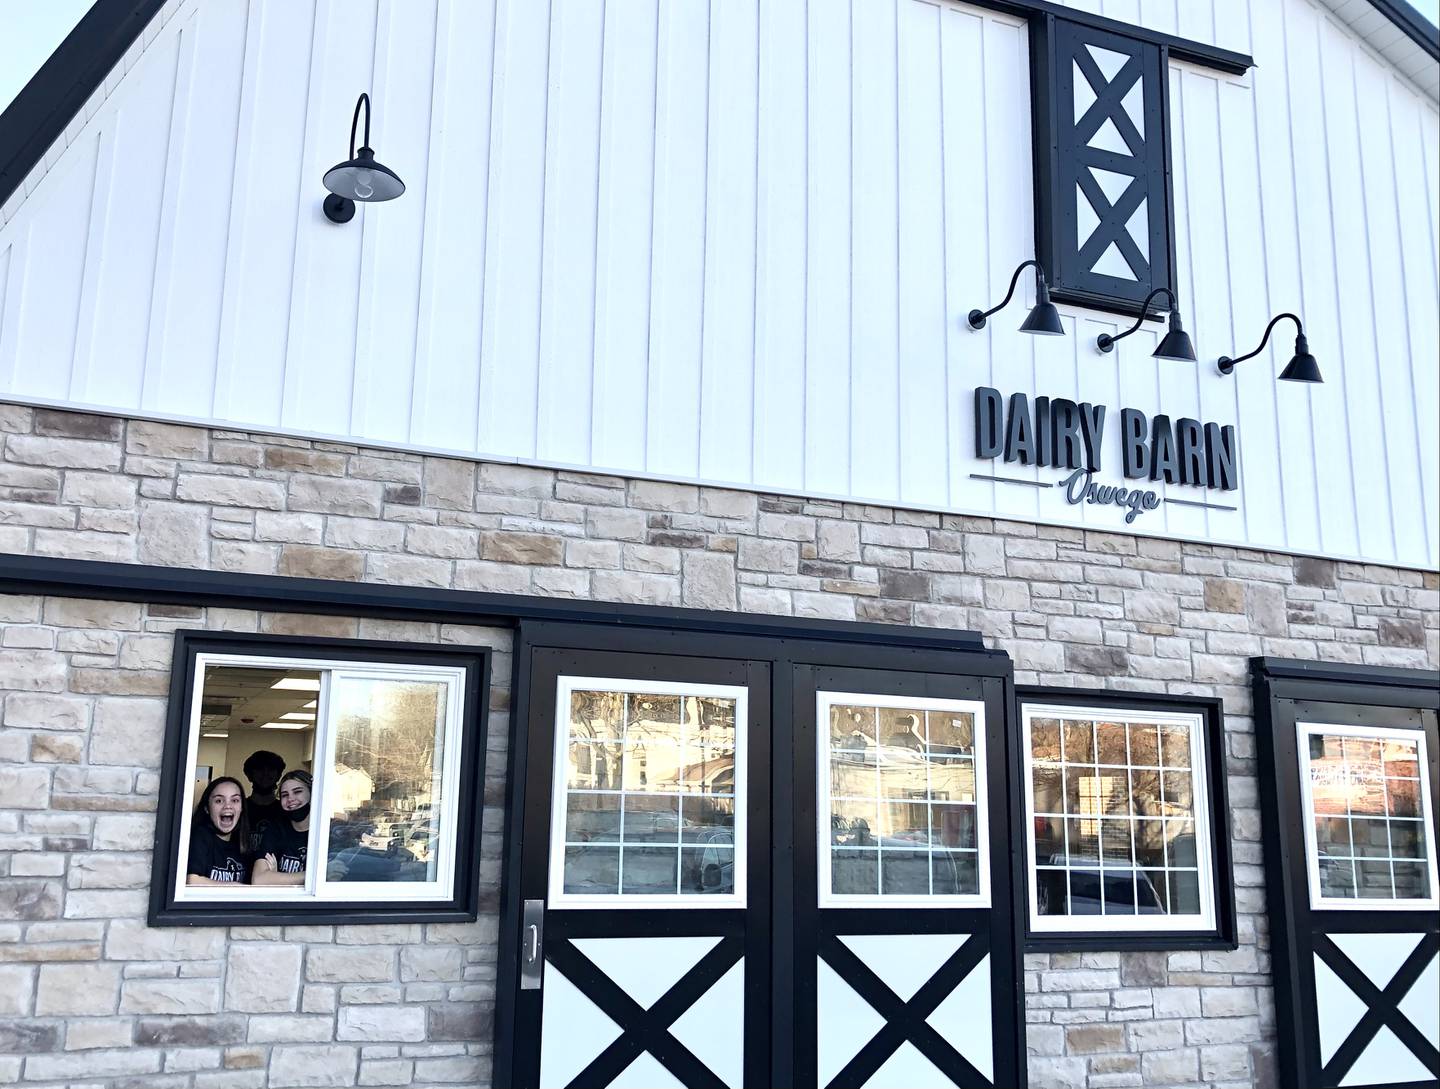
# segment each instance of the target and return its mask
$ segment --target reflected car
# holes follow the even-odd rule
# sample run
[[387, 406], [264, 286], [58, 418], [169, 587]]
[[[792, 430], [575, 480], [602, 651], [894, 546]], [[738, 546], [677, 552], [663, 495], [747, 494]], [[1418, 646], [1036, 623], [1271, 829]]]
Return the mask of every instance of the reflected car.
[[[1168, 914], [1167, 909], [1158, 891], [1144, 871], [1123, 870], [1073, 869], [1069, 869], [1069, 888], [1067, 893], [1065, 869], [1038, 870], [1036, 876], [1036, 912], [1040, 915], [1099, 915], [1103, 913], [1103, 901], [1112, 905], [1111, 914], [1117, 914], [1113, 907], [1123, 904], [1127, 910], [1118, 914]], [[1050, 858], [1047, 865], [1065, 866], [1065, 856], [1055, 855]]]

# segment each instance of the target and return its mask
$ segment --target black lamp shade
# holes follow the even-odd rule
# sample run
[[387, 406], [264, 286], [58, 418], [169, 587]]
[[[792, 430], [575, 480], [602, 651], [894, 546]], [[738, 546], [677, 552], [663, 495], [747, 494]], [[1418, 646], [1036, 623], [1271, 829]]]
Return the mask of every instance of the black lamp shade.
[[1279, 380], [1300, 382], [1319, 383], [1323, 382], [1316, 358], [1309, 352], [1308, 343], [1303, 334], [1297, 338], [1295, 354], [1279, 376]]
[[1030, 311], [1019, 329], [1020, 332], [1048, 336], [1064, 336], [1065, 332], [1057, 307], [1047, 299], [1037, 303]]
[[1171, 311], [1168, 331], [1152, 354], [1153, 358], [1178, 361], [1193, 362], [1197, 361], [1197, 355], [1189, 334], [1182, 327], [1178, 311]]
[[1051, 301], [1048, 286], [1043, 277], [1037, 274], [1036, 303], [1018, 329], [1022, 332], [1036, 335], [1053, 336], [1064, 336], [1065, 332], [1058, 310]]
[[331, 168], [323, 177], [323, 184], [330, 192], [342, 198], [365, 202], [387, 201], [400, 196], [406, 190], [403, 181], [389, 168], [375, 160], [373, 150], [362, 146], [354, 159], [343, 162]]

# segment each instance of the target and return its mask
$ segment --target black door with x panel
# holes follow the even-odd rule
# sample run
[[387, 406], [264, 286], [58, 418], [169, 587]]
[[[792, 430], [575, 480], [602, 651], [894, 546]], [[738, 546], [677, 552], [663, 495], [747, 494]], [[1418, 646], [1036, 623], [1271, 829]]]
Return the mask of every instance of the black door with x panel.
[[1003, 656], [895, 646], [672, 631], [622, 631], [566, 625], [522, 631], [517, 672], [526, 741], [511, 759], [524, 799], [516, 806], [503, 956], [496, 1071], [504, 1083], [525, 1086], [1005, 1085], [1022, 1078], [1018, 959], [1006, 836], [1003, 728], [1008, 662]]

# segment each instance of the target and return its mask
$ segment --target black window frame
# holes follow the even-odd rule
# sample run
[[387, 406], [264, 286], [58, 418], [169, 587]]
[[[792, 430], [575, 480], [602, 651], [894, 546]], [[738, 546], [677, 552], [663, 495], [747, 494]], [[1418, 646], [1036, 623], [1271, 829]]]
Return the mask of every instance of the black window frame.
[[[1226, 951], [1238, 948], [1238, 939], [1223, 700], [1217, 697], [1148, 693], [1062, 686], [1016, 686], [1014, 713], [1015, 743], [1009, 747], [1012, 840], [1022, 865], [1017, 877], [1017, 905], [1023, 904], [1024, 950], [1035, 953], [1119, 951]], [[1152, 930], [1128, 932], [1086, 929], [1081, 924], [1066, 932], [1033, 932], [1027, 875], [1034, 866], [1026, 826], [1030, 783], [1025, 780], [1023, 715], [1027, 704], [1053, 704], [1128, 712], [1159, 712], [1200, 714], [1206, 777], [1211, 792], [1208, 798], [1212, 868], [1210, 877], [1215, 926], [1209, 930]], [[1082, 923], [1086, 916], [1071, 917]]]
[[[1082, 19], [1061, 18], [1049, 13], [1030, 20], [1032, 134], [1034, 161], [1034, 204], [1036, 256], [1046, 271], [1053, 300], [1117, 314], [1139, 315], [1144, 297], [1159, 287], [1178, 293], [1169, 93], [1170, 46], [1139, 31], [1132, 35]], [[1140, 79], [1145, 89], [1143, 158], [1136, 156], [1137, 177], [1143, 177], [1148, 217], [1148, 274], [1129, 282], [1090, 271], [1091, 262], [1081, 260], [1075, 192], [1090, 163], [1082, 162], [1074, 146], [1073, 57], [1086, 43], [1139, 57]], [[1117, 157], [1091, 147], [1087, 156], [1104, 160], [1118, 172], [1128, 173]], [[1170, 308], [1152, 304], [1150, 316], [1156, 320]], [[1123, 219], [1115, 236], [1129, 242]], [[1126, 202], [1129, 188], [1116, 205]]]
[[[479, 875], [492, 651], [487, 647], [192, 630], [179, 630], [175, 635], [152, 860], [148, 922], [150, 926], [379, 924], [477, 921], [480, 904]], [[185, 852], [180, 841], [183, 813], [190, 800], [185, 779], [197, 658], [201, 653], [328, 659], [345, 663], [458, 667], [464, 671], [462, 731], [459, 748], [459, 787], [455, 810], [456, 829], [453, 883], [449, 899], [429, 901], [402, 900], [308, 901], [228, 903], [177, 901], [175, 896], [176, 870]]]

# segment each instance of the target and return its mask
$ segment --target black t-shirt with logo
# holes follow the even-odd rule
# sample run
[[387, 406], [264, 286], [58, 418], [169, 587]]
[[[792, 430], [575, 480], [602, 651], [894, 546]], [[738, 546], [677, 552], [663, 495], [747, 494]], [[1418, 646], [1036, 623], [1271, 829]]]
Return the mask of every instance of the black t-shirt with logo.
[[261, 847], [266, 834], [272, 826], [283, 823], [283, 810], [278, 800], [265, 803], [257, 803], [251, 798], [246, 802], [250, 831], [250, 852], [256, 855], [263, 854]]
[[189, 851], [187, 872], [219, 882], [234, 883], [244, 883], [248, 881], [249, 866], [245, 853], [232, 841], [221, 839], [212, 829], [198, 824], [192, 832]]
[[274, 855], [278, 873], [305, 873], [309, 831], [297, 831], [288, 820], [281, 819], [269, 823], [256, 856], [261, 857], [267, 854]]

